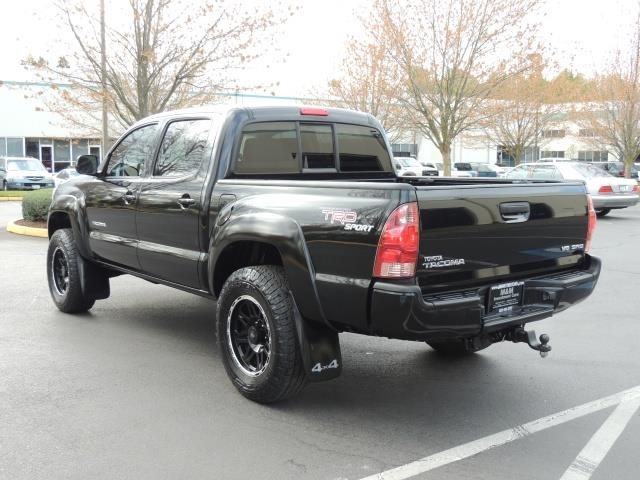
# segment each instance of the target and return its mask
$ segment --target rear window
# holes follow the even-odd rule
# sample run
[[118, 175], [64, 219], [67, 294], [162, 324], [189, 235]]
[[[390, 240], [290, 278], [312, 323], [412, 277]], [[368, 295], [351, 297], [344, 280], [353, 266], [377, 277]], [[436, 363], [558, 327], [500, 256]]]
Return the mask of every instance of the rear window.
[[[244, 174], [280, 174], [324, 172], [392, 172], [391, 161], [383, 135], [375, 128], [355, 125], [343, 124], [292, 122], [261, 122], [247, 125], [243, 130], [235, 164], [235, 173]], [[300, 133], [301, 156], [298, 155], [298, 128]], [[333, 141], [337, 138], [337, 146]]]
[[336, 125], [340, 156], [340, 170], [344, 172], [372, 172], [391, 171], [391, 160], [382, 135], [377, 129], [373, 128], [354, 125], [340, 124]]

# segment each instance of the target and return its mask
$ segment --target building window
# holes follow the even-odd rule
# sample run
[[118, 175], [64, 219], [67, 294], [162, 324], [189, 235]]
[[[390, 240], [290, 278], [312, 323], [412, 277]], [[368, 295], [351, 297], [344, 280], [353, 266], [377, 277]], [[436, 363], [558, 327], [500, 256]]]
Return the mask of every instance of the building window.
[[70, 144], [69, 140], [54, 140], [54, 171], [57, 172], [61, 170], [70, 166], [71, 159]]
[[595, 137], [595, 131], [592, 129], [580, 129], [579, 132], [579, 136], [582, 137]]
[[541, 151], [541, 155], [540, 158], [564, 158], [565, 151]]
[[565, 135], [565, 130], [563, 129], [550, 129], [552, 130], [547, 130], [543, 131], [543, 138], [563, 138]]
[[26, 151], [26, 156], [38, 159], [40, 159], [40, 148], [39, 139], [30, 138], [25, 139]]
[[72, 152], [71, 157], [72, 164], [75, 164], [79, 156], [89, 154], [88, 140], [84, 139], [75, 139], [77, 140], [72, 140], [71, 145]]
[[417, 157], [417, 144], [393, 144], [391, 145], [394, 156], [412, 156]]
[[24, 156], [24, 151], [23, 149], [24, 145], [23, 138], [6, 138], [6, 144], [7, 156], [11, 156], [22, 157]]
[[0, 156], [5, 156], [6, 154], [6, 139], [4, 138], [0, 138]]
[[603, 161], [608, 161], [608, 151], [578, 151], [578, 160], [585, 161], [592, 161], [596, 162]]

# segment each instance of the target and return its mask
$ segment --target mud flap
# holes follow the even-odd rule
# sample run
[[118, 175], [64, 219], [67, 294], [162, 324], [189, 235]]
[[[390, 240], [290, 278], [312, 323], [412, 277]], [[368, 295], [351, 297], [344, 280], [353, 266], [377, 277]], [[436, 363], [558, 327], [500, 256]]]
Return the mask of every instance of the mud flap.
[[342, 368], [342, 360], [338, 333], [326, 326], [316, 322], [306, 321], [302, 318], [296, 306], [295, 311], [295, 318], [299, 344], [303, 363], [308, 381], [313, 382], [317, 382], [329, 380], [336, 378], [341, 374]]
[[105, 299], [110, 296], [110, 285], [108, 275], [99, 267], [81, 257], [79, 262], [82, 292], [85, 297], [97, 300]]

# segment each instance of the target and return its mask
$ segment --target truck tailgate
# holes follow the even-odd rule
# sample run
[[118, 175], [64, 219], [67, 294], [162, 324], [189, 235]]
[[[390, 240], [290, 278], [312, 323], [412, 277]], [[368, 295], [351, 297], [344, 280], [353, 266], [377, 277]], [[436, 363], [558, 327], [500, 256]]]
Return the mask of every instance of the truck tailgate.
[[440, 186], [416, 186], [420, 217], [420, 251], [417, 270], [418, 282], [424, 292], [436, 292], [445, 288], [449, 290], [525, 277], [533, 274], [562, 270], [579, 264], [584, 256], [584, 247], [588, 223], [587, 203], [585, 186], [578, 183], [536, 183], [532, 184], [499, 184]]

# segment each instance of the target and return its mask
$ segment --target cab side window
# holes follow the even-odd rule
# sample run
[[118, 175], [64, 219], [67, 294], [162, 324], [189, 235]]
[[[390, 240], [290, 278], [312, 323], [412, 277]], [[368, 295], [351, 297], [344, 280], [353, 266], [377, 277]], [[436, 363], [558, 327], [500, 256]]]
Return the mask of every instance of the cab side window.
[[153, 176], [178, 177], [192, 175], [198, 172], [208, 150], [207, 143], [211, 124], [211, 120], [185, 120], [170, 123], [166, 130], [154, 169]]
[[106, 177], [136, 177], [140, 175], [145, 162], [149, 158], [153, 151], [157, 129], [157, 124], [142, 127], [133, 131], [126, 136], [111, 153], [107, 167]]

